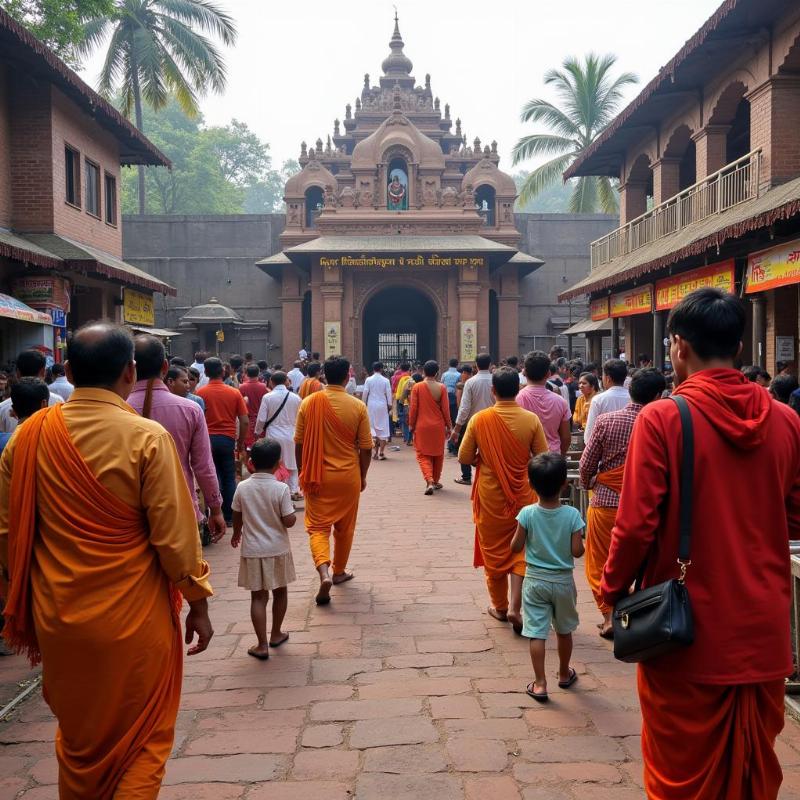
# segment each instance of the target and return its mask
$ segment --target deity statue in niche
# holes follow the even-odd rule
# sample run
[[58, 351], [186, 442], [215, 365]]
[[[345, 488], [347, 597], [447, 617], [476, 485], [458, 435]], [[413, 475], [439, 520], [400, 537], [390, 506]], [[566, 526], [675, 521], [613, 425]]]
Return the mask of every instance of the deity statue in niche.
[[408, 209], [408, 176], [405, 168], [405, 164], [401, 161], [393, 161], [388, 174], [387, 199], [387, 209], [395, 211], [403, 211]]

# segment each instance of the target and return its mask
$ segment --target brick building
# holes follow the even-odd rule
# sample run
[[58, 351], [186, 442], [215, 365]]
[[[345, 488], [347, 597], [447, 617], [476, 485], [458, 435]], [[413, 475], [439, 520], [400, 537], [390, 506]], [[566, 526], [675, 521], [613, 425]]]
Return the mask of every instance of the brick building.
[[748, 329], [742, 362], [760, 364], [773, 374], [778, 360], [798, 367], [800, 257], [800, 5], [782, 0], [727, 0], [565, 173], [565, 178], [581, 175], [605, 175], [620, 179], [621, 227], [592, 243], [590, 274], [560, 295], [562, 301], [589, 295], [591, 317], [579, 327], [589, 335], [591, 353], [600, 356], [600, 337], [610, 329], [614, 351], [624, 350], [631, 360], [641, 353], [652, 354], [657, 365], [665, 363], [664, 324], [668, 311], [687, 291], [708, 284], [741, 294], [748, 302]]
[[0, 10], [0, 291], [0, 329], [0, 360], [6, 361], [23, 347], [37, 345], [56, 354], [68, 331], [88, 321], [103, 318], [142, 327], [153, 326], [153, 293], [175, 293], [169, 285], [123, 261], [119, 190], [121, 165], [144, 164], [169, 166], [169, 162], [144, 136], [24, 28]]

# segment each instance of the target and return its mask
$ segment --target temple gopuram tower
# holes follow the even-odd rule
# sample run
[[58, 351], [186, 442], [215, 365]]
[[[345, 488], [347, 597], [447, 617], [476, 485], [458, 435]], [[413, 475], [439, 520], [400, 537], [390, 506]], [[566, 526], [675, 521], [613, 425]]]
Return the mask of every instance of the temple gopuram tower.
[[286, 182], [286, 228], [281, 237], [282, 252], [258, 262], [258, 266], [281, 283], [283, 353], [287, 361], [303, 346], [327, 355], [343, 354], [358, 366], [367, 367], [377, 359], [393, 367], [398, 361], [457, 358], [469, 363], [482, 350], [498, 358], [518, 351], [519, 279], [544, 263], [517, 250], [519, 235], [514, 223], [515, 181], [500, 169], [496, 142], [484, 145], [478, 137], [469, 143], [458, 118], [453, 122], [449, 106], [434, 96], [429, 75], [417, 86], [395, 16], [395, 26], [378, 85], [371, 85], [369, 75], [353, 105], [347, 104], [343, 120], [334, 120], [333, 134], [300, 147], [301, 171]]

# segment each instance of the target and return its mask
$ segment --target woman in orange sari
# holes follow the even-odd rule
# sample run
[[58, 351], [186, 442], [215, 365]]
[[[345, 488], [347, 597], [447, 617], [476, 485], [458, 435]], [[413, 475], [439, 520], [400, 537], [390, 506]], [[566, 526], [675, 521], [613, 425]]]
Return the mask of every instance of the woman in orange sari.
[[424, 377], [423, 381], [415, 385], [411, 393], [409, 417], [409, 426], [413, 433], [413, 440], [419, 465], [426, 483], [425, 495], [429, 496], [442, 487], [440, 479], [444, 461], [445, 440], [449, 436], [452, 423], [449, 411], [449, 402], [445, 386], [436, 380], [439, 370], [438, 362], [430, 360], [423, 367]]
[[582, 430], [585, 429], [592, 400], [599, 392], [599, 383], [597, 378], [593, 373], [585, 372], [580, 375], [578, 386], [579, 394], [577, 398], [573, 415], [573, 423]]

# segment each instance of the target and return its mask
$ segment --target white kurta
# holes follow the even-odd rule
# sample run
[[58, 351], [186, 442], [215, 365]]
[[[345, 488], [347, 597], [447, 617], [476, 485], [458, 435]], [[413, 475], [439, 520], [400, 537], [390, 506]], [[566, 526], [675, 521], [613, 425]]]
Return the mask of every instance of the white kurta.
[[288, 399], [279, 414], [262, 434], [281, 443], [283, 464], [288, 470], [292, 471], [297, 469], [294, 440], [297, 411], [302, 401], [295, 393], [291, 392], [284, 386], [278, 386], [262, 398], [256, 422], [255, 430], [257, 435], [261, 435], [266, 422], [274, 415], [288, 394]]
[[392, 394], [390, 381], [381, 374], [375, 373], [366, 379], [362, 399], [367, 406], [372, 436], [377, 439], [389, 440], [391, 433], [389, 414], [389, 409], [392, 404]]

